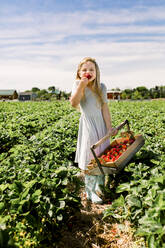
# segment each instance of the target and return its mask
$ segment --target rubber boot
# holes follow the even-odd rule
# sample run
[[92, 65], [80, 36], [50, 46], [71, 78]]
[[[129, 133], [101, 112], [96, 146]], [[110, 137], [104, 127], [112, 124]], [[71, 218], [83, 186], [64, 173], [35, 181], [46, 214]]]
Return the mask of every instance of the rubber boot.
[[[98, 188], [99, 188], [98, 183], [101, 182], [102, 184], [102, 179], [98, 178], [100, 179], [96, 178], [99, 176], [93, 176], [85, 175], [85, 187], [87, 198], [87, 199], [92, 201], [92, 203], [98, 204], [102, 204], [102, 199], [97, 195], [99, 194], [96, 194], [95, 188], [99, 189]], [[97, 187], [96, 186], [97, 184]]]
[[104, 175], [98, 176], [100, 175], [96, 176], [96, 178], [95, 191], [98, 196], [102, 198], [105, 197], [103, 195], [102, 188], [105, 184], [105, 176]]

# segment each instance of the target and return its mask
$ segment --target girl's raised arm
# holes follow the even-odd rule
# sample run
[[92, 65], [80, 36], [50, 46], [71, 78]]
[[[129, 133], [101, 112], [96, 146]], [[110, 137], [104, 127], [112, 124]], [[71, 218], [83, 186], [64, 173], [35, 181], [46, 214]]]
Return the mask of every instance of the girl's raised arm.
[[79, 104], [84, 94], [85, 87], [86, 87], [88, 83], [88, 79], [85, 77], [83, 77], [80, 81], [74, 93], [73, 94], [72, 96], [71, 94], [70, 101], [71, 105], [76, 108]]

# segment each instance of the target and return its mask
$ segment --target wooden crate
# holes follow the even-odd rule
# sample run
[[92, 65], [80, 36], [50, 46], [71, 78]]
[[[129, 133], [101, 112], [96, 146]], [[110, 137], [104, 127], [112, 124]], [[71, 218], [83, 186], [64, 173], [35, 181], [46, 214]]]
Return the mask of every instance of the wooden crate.
[[[133, 137], [135, 137], [135, 141], [128, 147], [126, 151], [122, 153], [122, 154], [116, 161], [112, 162], [108, 162], [101, 166], [105, 175], [108, 174], [115, 174], [117, 173], [124, 168], [134, 155], [136, 153], [137, 153], [144, 144], [144, 139], [142, 135], [140, 134], [138, 134]], [[91, 175], [99, 175], [103, 174], [100, 170], [99, 165], [98, 167], [97, 161], [94, 165], [91, 161], [87, 166], [87, 170], [85, 172], [86, 174]], [[127, 138], [120, 138], [115, 140], [110, 144], [109, 148], [115, 144], [120, 144], [120, 142], [124, 142]], [[97, 157], [100, 157], [107, 149], [106, 147], [106, 150]]]

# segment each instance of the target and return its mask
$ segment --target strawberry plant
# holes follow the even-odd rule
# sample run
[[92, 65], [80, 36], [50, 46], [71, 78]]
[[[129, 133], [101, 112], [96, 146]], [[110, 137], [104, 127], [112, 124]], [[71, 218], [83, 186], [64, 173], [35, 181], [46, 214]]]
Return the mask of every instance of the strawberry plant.
[[[22, 139], [18, 135], [18, 140], [8, 149], [4, 150], [0, 155], [0, 183], [1, 200], [0, 209], [0, 221], [2, 229], [0, 242], [4, 245], [9, 245], [15, 243], [16, 247], [42, 247], [55, 246], [52, 241], [57, 239], [59, 234], [60, 226], [65, 224], [67, 220], [74, 212], [79, 210], [80, 204], [80, 199], [78, 194], [81, 183], [77, 177], [78, 169], [72, 166], [73, 155], [75, 151], [75, 143], [73, 140], [77, 134], [78, 128], [78, 115], [75, 115], [75, 121], [73, 121], [74, 117], [72, 114], [73, 110], [68, 108], [68, 103], [64, 103], [63, 107], [59, 106], [58, 117], [56, 120], [52, 118], [52, 122], [42, 130], [40, 128], [33, 133], [26, 128], [26, 132], [22, 133]], [[26, 126], [29, 126], [25, 112]], [[44, 122], [41, 117], [37, 118]], [[67, 110], [65, 116], [65, 107]]]
[[[165, 214], [165, 177], [164, 173], [165, 165], [165, 158], [164, 153], [165, 145], [164, 141], [165, 135], [165, 121], [164, 112], [165, 104], [162, 100], [158, 102], [131, 102], [119, 103], [121, 115], [125, 113], [125, 117], [129, 118], [131, 127], [134, 132], [143, 134], [145, 141], [145, 145], [134, 157], [124, 171], [115, 177], [111, 176], [111, 178], [114, 182], [113, 194], [114, 200], [109, 208], [104, 212], [104, 218], [114, 218], [120, 222], [121, 222], [125, 219], [130, 220], [137, 227], [136, 235], [145, 237], [148, 245], [148, 247], [164, 247], [165, 235], [165, 222], [164, 218]], [[116, 120], [114, 117], [114, 123]], [[113, 108], [112, 103], [111, 106]]]
[[[56, 247], [56, 241], [59, 236], [61, 226], [66, 224], [68, 218], [80, 208], [81, 204], [78, 194], [81, 183], [77, 177], [78, 168], [74, 166], [74, 158], [76, 147], [78, 128], [78, 122], [80, 114], [73, 109], [68, 102], [64, 101], [56, 102], [30, 102], [22, 103], [16, 102], [10, 103], [4, 102], [0, 103], [0, 197], [0, 245], [6, 247], [30, 247]], [[126, 219], [133, 223], [136, 228], [136, 235], [145, 237], [147, 242], [148, 247], [164, 247], [165, 235], [165, 223], [164, 219], [165, 213], [165, 178], [164, 174], [165, 162], [165, 158], [164, 154], [165, 150], [165, 119], [164, 115], [165, 101], [127, 102], [120, 101], [118, 102], [110, 102], [109, 106], [112, 114], [113, 126], [116, 126], [124, 120], [129, 119], [131, 130], [136, 134], [141, 133], [145, 140], [145, 144], [120, 174], [109, 176], [110, 187], [105, 187], [111, 198], [112, 204], [106, 210], [104, 214], [104, 218], [115, 219], [120, 222]], [[118, 149], [121, 147], [114, 147], [112, 148]]]
[[50, 126], [57, 121], [66, 114], [66, 115], [74, 111], [70, 106], [68, 102], [41, 102], [43, 103], [33, 102], [31, 103], [27, 102], [23, 103], [15, 102], [13, 104], [7, 103], [4, 105], [6, 103], [1, 103], [5, 111], [1, 111], [0, 126], [1, 133], [0, 134], [0, 153], [4, 151], [8, 151], [13, 145], [23, 143], [33, 135], [38, 132]]

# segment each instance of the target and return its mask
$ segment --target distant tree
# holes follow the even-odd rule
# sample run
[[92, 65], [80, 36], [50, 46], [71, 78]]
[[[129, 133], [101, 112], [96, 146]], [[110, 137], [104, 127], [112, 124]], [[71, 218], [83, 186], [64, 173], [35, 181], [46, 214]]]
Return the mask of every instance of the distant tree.
[[160, 93], [160, 98], [164, 97], [163, 96], [163, 87], [161, 86], [159, 87]]
[[141, 93], [137, 90], [135, 90], [132, 94], [131, 99], [135, 100], [139, 100], [143, 98], [142, 97]]
[[40, 91], [40, 89], [36, 87], [33, 87], [31, 91], [35, 93], [39, 91]]
[[160, 86], [158, 87], [157, 85], [157, 94], [159, 91], [159, 94], [158, 94], [160, 98], [164, 98], [165, 96], [165, 86]]
[[38, 98], [42, 98], [43, 100], [44, 96], [45, 96], [49, 93], [44, 89], [42, 91], [41, 89], [38, 93]]
[[55, 91], [55, 86], [51, 86], [47, 89], [50, 91]]
[[135, 90], [139, 92], [143, 100], [144, 99], [148, 99], [150, 94], [149, 90], [144, 86], [139, 86], [141, 87], [137, 87]]
[[111, 91], [120, 91], [120, 88], [116, 87], [117, 88], [112, 88]]
[[66, 100], [68, 100], [70, 95], [70, 93], [66, 93], [64, 90], [61, 94], [62, 97]]
[[131, 99], [131, 97], [133, 90], [131, 89], [126, 89], [122, 92], [125, 92], [126, 96], [126, 99]]
[[62, 92], [63, 91], [57, 90], [56, 91], [56, 98], [57, 100], [61, 100]]
[[160, 89], [160, 94], [162, 98], [165, 98], [165, 86], [161, 86]]
[[153, 100], [154, 96], [154, 88], [150, 88], [149, 90], [149, 94], [150, 98], [152, 98]]
[[123, 91], [121, 95], [121, 97], [123, 100], [127, 99], [127, 95], [126, 92]]
[[148, 89], [144, 86], [140, 86], [136, 87], [136, 90], [140, 91], [138, 92], [148, 91]]
[[125, 90], [126, 94], [131, 94], [132, 93], [132, 89], [125, 89], [124, 92]]
[[155, 86], [155, 88], [153, 88], [153, 98], [160, 98], [160, 93], [159, 86]]

